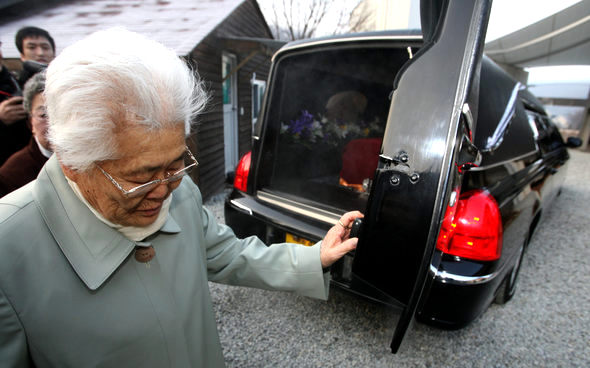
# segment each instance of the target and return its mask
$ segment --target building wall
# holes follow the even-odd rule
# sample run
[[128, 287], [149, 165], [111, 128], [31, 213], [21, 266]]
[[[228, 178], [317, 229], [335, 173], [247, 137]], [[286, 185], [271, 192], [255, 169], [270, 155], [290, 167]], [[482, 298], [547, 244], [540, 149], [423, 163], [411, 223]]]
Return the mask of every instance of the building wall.
[[529, 90], [542, 102], [547, 112], [560, 129], [562, 136], [566, 139], [571, 136], [581, 138], [584, 144], [579, 148], [585, 151], [588, 147], [588, 143], [590, 135], [590, 84], [586, 83], [547, 83], [545, 84], [538, 84], [529, 86]]
[[[249, 55], [249, 51], [228, 49], [224, 47], [226, 37], [242, 37], [273, 38], [255, 0], [247, 0], [238, 8], [191, 52], [189, 63], [194, 63], [210, 95], [210, 101], [204, 113], [197, 118], [197, 125], [187, 142], [196, 154], [199, 165], [198, 169], [193, 172], [193, 178], [200, 188], [204, 198], [219, 193], [224, 187], [226, 181], [225, 172], [223, 116], [222, 71], [221, 61], [223, 50], [237, 55], [237, 65]], [[238, 143], [240, 156], [250, 149], [252, 132], [251, 89], [250, 80], [254, 71], [259, 79], [266, 80], [270, 64], [270, 56], [259, 53], [248, 61], [238, 72]]]

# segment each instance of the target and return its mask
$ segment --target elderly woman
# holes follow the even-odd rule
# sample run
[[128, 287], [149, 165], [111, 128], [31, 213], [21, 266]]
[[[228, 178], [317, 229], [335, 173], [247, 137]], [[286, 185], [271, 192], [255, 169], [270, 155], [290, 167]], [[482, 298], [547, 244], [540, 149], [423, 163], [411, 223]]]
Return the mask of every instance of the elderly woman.
[[33, 135], [28, 145], [15, 153], [0, 167], [0, 197], [1, 197], [21, 187], [35, 179], [43, 166], [52, 153], [49, 142], [47, 138], [47, 116], [45, 106], [45, 100], [43, 93], [45, 86], [45, 76], [43, 71], [32, 77], [25, 85], [23, 96], [23, 105], [28, 114]]
[[356, 246], [357, 238], [349, 238], [349, 226], [360, 212], [346, 213], [319, 244], [309, 247], [290, 244], [265, 245], [258, 238], [237, 239], [230, 229], [217, 223], [209, 211], [203, 207], [199, 190], [186, 175], [198, 163], [184, 143], [192, 118], [203, 106], [206, 96], [184, 63], [170, 49], [121, 28], [96, 33], [63, 51], [47, 69], [46, 99], [49, 118], [49, 138], [55, 152], [33, 183], [4, 197], [0, 202], [0, 365], [24, 367], [140, 366], [145, 367], [216, 367], [224, 365], [207, 281], [297, 292], [311, 297], [327, 298], [328, 275], [323, 270]]

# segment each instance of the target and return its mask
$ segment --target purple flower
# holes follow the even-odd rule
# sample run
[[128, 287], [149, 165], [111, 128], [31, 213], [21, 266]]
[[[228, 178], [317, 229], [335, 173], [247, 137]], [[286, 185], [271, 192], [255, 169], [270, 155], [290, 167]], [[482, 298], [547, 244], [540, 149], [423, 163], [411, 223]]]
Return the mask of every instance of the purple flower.
[[299, 118], [295, 120], [291, 120], [289, 124], [290, 125], [290, 129], [294, 134], [298, 134], [303, 137], [307, 137], [310, 135], [313, 122], [313, 115], [306, 110], [302, 110], [301, 114]]

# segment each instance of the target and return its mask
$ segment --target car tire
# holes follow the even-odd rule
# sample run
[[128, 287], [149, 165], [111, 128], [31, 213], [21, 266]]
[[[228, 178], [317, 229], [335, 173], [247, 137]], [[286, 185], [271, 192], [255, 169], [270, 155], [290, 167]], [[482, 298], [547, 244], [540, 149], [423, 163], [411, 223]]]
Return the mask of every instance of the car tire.
[[498, 290], [496, 294], [495, 301], [498, 304], [504, 304], [511, 300], [514, 295], [515, 294], [519, 275], [526, 247], [527, 241], [521, 245], [518, 251], [519, 253], [516, 258], [516, 261], [510, 272], [502, 283]]

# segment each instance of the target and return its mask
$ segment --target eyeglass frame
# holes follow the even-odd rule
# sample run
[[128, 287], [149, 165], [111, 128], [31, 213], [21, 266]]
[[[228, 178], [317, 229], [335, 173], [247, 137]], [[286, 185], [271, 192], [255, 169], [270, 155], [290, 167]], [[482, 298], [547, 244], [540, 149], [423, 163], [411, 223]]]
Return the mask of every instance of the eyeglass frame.
[[107, 172], [99, 165], [95, 163], [95, 164], [105, 176], [106, 178], [110, 180], [115, 187], [119, 189], [124, 196], [128, 198], [132, 198], [139, 195], [147, 193], [152, 190], [148, 190], [145, 192], [137, 192], [148, 187], [153, 186], [153, 189], [162, 184], [167, 184], [174, 181], [180, 180], [193, 169], [199, 165], [197, 160], [187, 146], [185, 147], [190, 159], [194, 162], [189, 165], [167, 176], [163, 179], [156, 179], [132, 188], [130, 190], [126, 190]]

